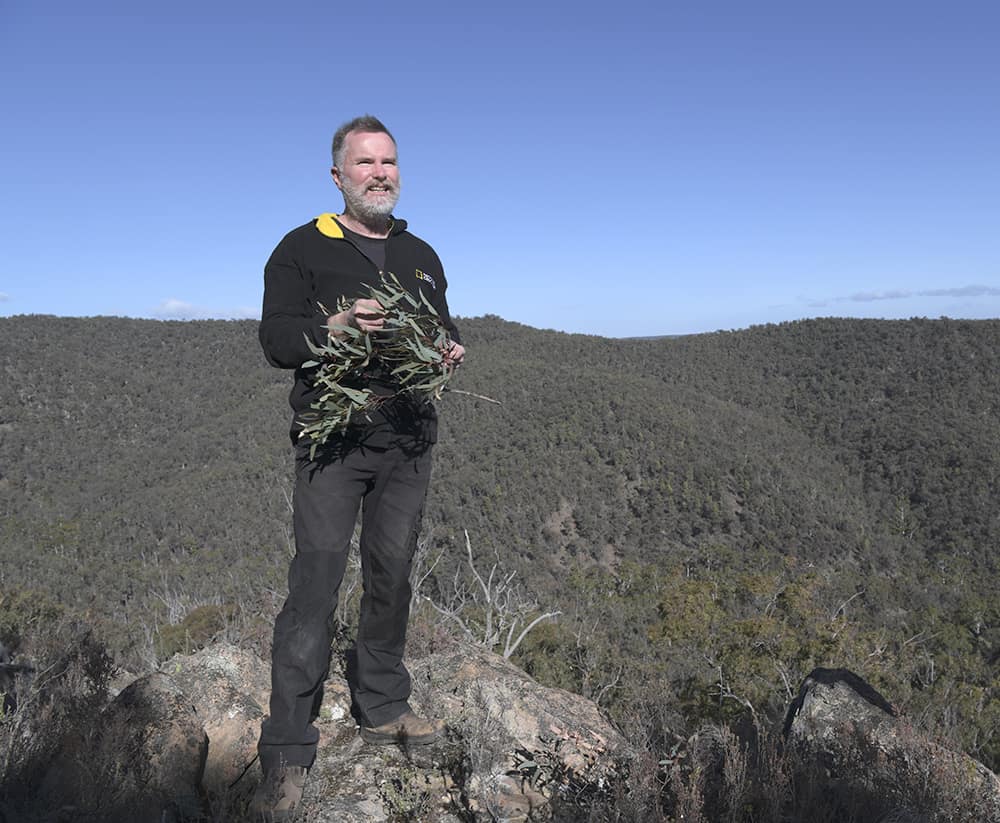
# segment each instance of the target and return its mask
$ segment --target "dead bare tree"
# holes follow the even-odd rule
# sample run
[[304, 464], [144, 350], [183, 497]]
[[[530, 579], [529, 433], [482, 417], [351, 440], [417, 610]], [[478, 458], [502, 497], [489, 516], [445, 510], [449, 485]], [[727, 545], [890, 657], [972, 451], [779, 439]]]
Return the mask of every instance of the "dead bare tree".
[[606, 695], [617, 687], [624, 672], [624, 664], [610, 667], [615, 669], [613, 675], [608, 672], [605, 662], [595, 650], [589, 639], [596, 636], [599, 626], [598, 618], [590, 619], [578, 614], [576, 623], [577, 627], [574, 633], [575, 643], [571, 664], [578, 673], [580, 680], [580, 693], [592, 700], [599, 706]]
[[413, 586], [414, 597], [426, 602], [437, 612], [456, 624], [470, 640], [491, 650], [500, 647], [504, 658], [510, 658], [530, 631], [545, 620], [557, 617], [562, 612], [552, 611], [538, 614], [540, 608], [537, 601], [531, 598], [516, 579], [516, 571], [505, 572], [501, 568], [499, 553], [494, 551], [495, 560], [487, 572], [481, 573], [476, 564], [467, 530], [463, 530], [466, 549], [466, 563], [457, 567], [441, 603], [422, 593], [421, 588], [437, 567], [442, 555], [438, 555], [430, 564], [426, 566], [425, 555], [416, 562]]

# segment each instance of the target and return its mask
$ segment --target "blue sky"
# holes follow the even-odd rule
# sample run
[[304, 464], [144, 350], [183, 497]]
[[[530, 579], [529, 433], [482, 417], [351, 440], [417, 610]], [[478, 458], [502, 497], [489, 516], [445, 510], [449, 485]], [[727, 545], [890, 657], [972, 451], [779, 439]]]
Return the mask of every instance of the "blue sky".
[[381, 116], [398, 139], [403, 187], [397, 214], [434, 245], [446, 266], [452, 312], [465, 317], [490, 313], [538, 327], [613, 336], [694, 333], [815, 316], [1000, 318], [1000, 4], [993, 2], [615, 2], [300, 4], [210, 2], [157, 4], [0, 1], [0, 142], [0, 314], [117, 315], [170, 318], [258, 316], [264, 261], [286, 231], [343, 203], [329, 177], [329, 140], [338, 123], [365, 111]]

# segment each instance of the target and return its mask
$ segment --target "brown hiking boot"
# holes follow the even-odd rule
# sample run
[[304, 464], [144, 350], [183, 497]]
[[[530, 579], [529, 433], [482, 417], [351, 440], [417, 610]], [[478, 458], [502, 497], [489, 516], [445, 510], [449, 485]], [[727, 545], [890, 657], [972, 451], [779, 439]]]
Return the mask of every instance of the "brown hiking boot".
[[412, 745], [422, 745], [429, 744], [441, 738], [445, 728], [444, 721], [423, 719], [410, 710], [400, 717], [388, 723], [374, 727], [368, 727], [362, 726], [360, 731], [362, 739], [366, 742], [377, 745], [389, 745], [393, 744]]
[[251, 811], [257, 816], [253, 819], [274, 823], [291, 819], [302, 798], [308, 769], [297, 766], [287, 766], [277, 772], [265, 774], [254, 795]]

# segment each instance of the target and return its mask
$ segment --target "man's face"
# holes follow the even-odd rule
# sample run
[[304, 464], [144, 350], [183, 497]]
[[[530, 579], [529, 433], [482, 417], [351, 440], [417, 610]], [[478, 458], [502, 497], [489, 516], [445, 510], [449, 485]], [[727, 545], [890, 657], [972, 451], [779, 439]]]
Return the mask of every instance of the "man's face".
[[399, 199], [400, 183], [396, 147], [391, 137], [385, 133], [353, 131], [345, 137], [342, 164], [333, 168], [332, 173], [335, 183], [343, 194], [347, 213], [367, 219], [388, 217]]

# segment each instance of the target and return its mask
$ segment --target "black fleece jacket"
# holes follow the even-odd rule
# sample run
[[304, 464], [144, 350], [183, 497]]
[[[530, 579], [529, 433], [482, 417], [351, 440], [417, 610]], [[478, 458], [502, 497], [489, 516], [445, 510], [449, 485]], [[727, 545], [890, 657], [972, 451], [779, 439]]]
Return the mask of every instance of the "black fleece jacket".
[[[307, 335], [317, 346], [327, 340], [327, 316], [336, 313], [338, 299], [368, 297], [366, 285], [379, 286], [380, 274], [375, 264], [349, 239], [331, 214], [325, 214], [289, 232], [274, 250], [265, 267], [265, 287], [259, 337], [267, 361], [276, 367], [295, 369], [295, 381], [289, 400], [296, 417], [308, 408], [318, 395], [311, 380], [312, 370], [302, 368], [302, 363], [314, 359], [305, 339]], [[416, 296], [422, 292], [438, 313], [453, 339], [459, 340], [458, 331], [451, 319], [445, 295], [447, 284], [441, 262], [431, 246], [407, 231], [406, 221], [394, 219], [386, 245], [385, 271], [393, 273], [403, 287]], [[346, 438], [381, 448], [412, 440], [432, 442], [436, 439], [436, 418], [432, 404], [401, 397], [373, 414], [370, 426], [352, 427]], [[292, 438], [297, 439], [297, 426], [293, 419]]]

